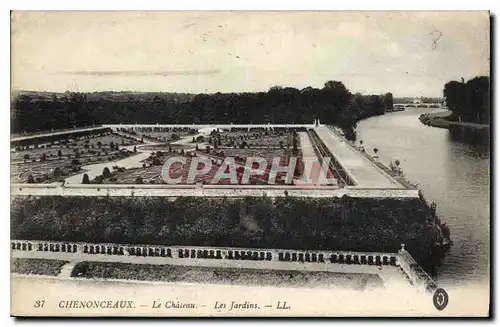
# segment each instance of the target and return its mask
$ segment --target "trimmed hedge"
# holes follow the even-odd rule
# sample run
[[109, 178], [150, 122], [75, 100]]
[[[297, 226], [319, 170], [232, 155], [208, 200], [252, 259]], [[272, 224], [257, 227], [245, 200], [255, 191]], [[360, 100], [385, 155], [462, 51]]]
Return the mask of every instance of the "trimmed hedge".
[[417, 260], [427, 260], [431, 253], [433, 244], [432, 233], [433, 219], [430, 209], [419, 199], [385, 199], [341, 198], [307, 198], [287, 197], [283, 198], [251, 197], [234, 199], [222, 198], [180, 197], [176, 198], [154, 197], [73, 197], [46, 196], [42, 197], [15, 197], [11, 204], [11, 238], [18, 239], [88, 242], [107, 242], [127, 244], [146, 244], [243, 247], [266, 248], [341, 250], [397, 252], [403, 242]]

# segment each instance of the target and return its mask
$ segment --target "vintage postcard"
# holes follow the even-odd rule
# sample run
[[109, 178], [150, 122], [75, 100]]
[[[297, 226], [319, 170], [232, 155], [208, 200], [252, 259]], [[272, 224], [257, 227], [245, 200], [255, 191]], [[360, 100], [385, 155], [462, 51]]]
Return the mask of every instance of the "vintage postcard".
[[189, 317], [194, 316], [325, 317], [490, 316], [490, 13], [485, 11], [376, 11], [293, 11], [58, 11], [12, 11], [11, 16], [11, 101], [10, 178], [11, 316], [68, 316]]

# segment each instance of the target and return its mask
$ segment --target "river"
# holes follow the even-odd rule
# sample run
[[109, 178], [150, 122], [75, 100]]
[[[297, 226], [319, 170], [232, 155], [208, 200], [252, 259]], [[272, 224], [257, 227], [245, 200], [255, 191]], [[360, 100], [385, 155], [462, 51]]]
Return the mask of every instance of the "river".
[[489, 281], [490, 253], [490, 152], [488, 147], [471, 145], [453, 140], [447, 130], [423, 125], [418, 118], [423, 113], [440, 111], [440, 109], [416, 109], [410, 108], [405, 111], [392, 113], [370, 118], [358, 123], [357, 132], [357, 140], [363, 140], [363, 145], [368, 153], [373, 154], [373, 149], [378, 147], [380, 160], [387, 165], [390, 160], [400, 159], [400, 166], [408, 180], [418, 184], [428, 201], [435, 201], [437, 205], [437, 212], [442, 222], [446, 222], [450, 228], [453, 245], [437, 269], [436, 278], [440, 285], [449, 286], [471, 281], [480, 282]]

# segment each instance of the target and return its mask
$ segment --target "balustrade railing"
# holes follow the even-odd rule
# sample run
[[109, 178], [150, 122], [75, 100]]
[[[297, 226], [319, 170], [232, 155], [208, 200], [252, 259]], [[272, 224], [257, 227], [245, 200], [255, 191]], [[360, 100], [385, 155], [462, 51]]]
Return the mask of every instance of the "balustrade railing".
[[436, 283], [415, 261], [411, 255], [403, 247], [396, 253], [337, 251], [310, 250], [272, 249], [211, 247], [189, 246], [141, 245], [102, 243], [97, 244], [91, 243], [64, 242], [26, 240], [11, 240], [11, 250], [27, 252], [47, 252], [73, 254], [143, 257], [159, 257], [176, 259], [236, 260], [271, 262], [291, 262], [327, 265], [332, 264], [379, 266], [391, 266], [398, 267], [414, 286], [431, 292], [438, 288]]

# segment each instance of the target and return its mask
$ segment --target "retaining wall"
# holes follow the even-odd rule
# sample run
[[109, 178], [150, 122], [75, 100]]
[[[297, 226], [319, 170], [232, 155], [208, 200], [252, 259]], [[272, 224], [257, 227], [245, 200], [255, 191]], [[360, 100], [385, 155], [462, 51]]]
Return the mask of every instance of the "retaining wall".
[[134, 245], [103, 243], [98, 244], [92, 243], [59, 242], [28, 240], [11, 240], [11, 250], [25, 252], [46, 252], [72, 254], [78, 259], [78, 254], [102, 256], [141, 257], [158, 257], [190, 260], [189, 265], [194, 265], [192, 259], [199, 259], [212, 261], [258, 261], [262, 263], [269, 262], [296, 262], [311, 265], [307, 269], [314, 269], [314, 264], [324, 269], [324, 265], [337, 264], [360, 266], [391, 266], [398, 267], [406, 278], [415, 286], [421, 290], [432, 291], [438, 288], [436, 284], [413, 259], [411, 255], [403, 248], [397, 253], [336, 251], [262, 249], [182, 246], [138, 245]]
[[58, 183], [52, 184], [11, 184], [11, 196], [157, 196], [170, 197], [189, 196], [212, 197], [259, 197], [263, 196], [274, 197], [340, 197], [344, 196], [366, 198], [418, 198], [418, 190], [398, 189], [368, 189], [347, 187], [343, 188], [324, 186], [290, 186], [278, 185], [272, 186], [250, 185], [167, 185], [156, 185], [140, 184], [136, 185], [114, 184], [69, 184], [62, 186]]

